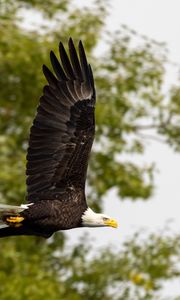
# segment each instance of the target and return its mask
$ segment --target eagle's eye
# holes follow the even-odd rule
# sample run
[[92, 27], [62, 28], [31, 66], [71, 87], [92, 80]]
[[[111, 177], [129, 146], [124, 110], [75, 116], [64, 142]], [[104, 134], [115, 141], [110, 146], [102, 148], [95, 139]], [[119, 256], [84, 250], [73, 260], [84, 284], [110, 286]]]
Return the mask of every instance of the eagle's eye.
[[103, 216], [103, 221], [108, 221], [109, 219], [110, 218], [104, 217]]

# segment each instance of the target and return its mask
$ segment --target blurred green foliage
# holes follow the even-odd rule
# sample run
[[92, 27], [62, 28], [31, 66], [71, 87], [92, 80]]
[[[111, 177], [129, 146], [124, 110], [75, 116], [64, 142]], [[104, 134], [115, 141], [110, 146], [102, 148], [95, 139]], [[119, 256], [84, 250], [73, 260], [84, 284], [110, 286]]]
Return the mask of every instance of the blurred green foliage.
[[[0, 202], [21, 204], [25, 198], [25, 158], [29, 131], [45, 81], [42, 74], [41, 67], [43, 63], [49, 65], [49, 52], [51, 48], [57, 52], [57, 44], [60, 39], [67, 44], [68, 37], [72, 36], [76, 43], [80, 38], [84, 44], [95, 75], [97, 92], [97, 103], [96, 114], [97, 132], [89, 169], [87, 191], [90, 205], [97, 210], [101, 209], [102, 199], [111, 188], [116, 188], [117, 193], [121, 199], [146, 200], [152, 195], [154, 183], [153, 179], [154, 165], [138, 165], [132, 158], [133, 153], [140, 156], [144, 153], [149, 129], [154, 137], [160, 137], [176, 151], [180, 151], [180, 94], [178, 86], [173, 86], [167, 96], [163, 95], [162, 88], [164, 80], [166, 58], [158, 45], [147, 42], [134, 46], [131, 36], [127, 30], [109, 34], [105, 29], [105, 20], [108, 13], [108, 1], [94, 1], [92, 6], [78, 8], [72, 0], [57, 1], [53, 0], [44, 1], [0, 0]], [[159, 295], [165, 281], [179, 278], [180, 236], [152, 234], [142, 238], [137, 234], [126, 242], [120, 251], [112, 251], [110, 247], [95, 254], [91, 253], [88, 238], [69, 249], [64, 234], [58, 233], [52, 239], [45, 241], [31, 237], [8, 238], [0, 241], [0, 300], [12, 299], [19, 300], [23, 299], [38, 300], [45, 297], [51, 300], [61, 299], [82, 300], [126, 300], [165, 299]], [[40, 21], [29, 31], [24, 24], [29, 15], [38, 17]], [[101, 56], [95, 49], [101, 44]], [[121, 158], [125, 153], [126, 159]]]
[[[167, 299], [160, 296], [164, 282], [172, 280], [180, 276], [179, 262], [180, 254], [180, 236], [171, 237], [171, 232], [163, 234], [159, 231], [156, 235], [152, 234], [135, 234], [133, 238], [128, 238], [123, 247], [119, 250], [109, 247], [100, 251], [96, 251], [96, 255], [92, 253], [92, 244], [86, 236], [73, 247], [65, 246], [61, 234], [55, 234], [56, 238], [48, 241], [48, 242], [30, 237], [11, 238], [1, 241], [0, 256], [1, 254], [0, 269], [0, 291], [1, 299], [5, 300], [13, 298], [19, 300], [28, 299], [38, 300], [44, 297], [53, 300], [57, 299], [82, 300], [103, 300], [124, 300]], [[168, 297], [169, 300], [175, 300], [175, 298]]]

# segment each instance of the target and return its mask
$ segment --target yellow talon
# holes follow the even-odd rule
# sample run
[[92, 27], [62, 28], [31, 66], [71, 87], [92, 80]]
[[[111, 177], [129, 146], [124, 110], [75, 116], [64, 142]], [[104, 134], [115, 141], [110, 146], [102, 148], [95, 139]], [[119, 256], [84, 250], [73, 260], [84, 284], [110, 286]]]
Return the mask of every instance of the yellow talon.
[[6, 218], [6, 222], [11, 223], [20, 223], [25, 219], [23, 217], [17, 216], [13, 217], [11, 216]]

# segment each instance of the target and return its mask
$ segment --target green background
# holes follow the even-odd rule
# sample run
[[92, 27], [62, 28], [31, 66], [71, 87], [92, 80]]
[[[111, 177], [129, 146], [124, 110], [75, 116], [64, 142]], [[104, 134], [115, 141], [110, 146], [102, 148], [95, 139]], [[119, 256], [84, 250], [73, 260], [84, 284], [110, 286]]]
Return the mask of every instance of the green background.
[[[132, 200], [148, 201], [154, 190], [154, 176], [155, 168], [153, 164], [140, 165], [131, 159], [132, 154], [142, 156], [146, 145], [141, 133], [150, 129], [159, 138], [176, 152], [180, 150], [180, 88], [174, 84], [169, 90], [168, 95], [164, 95], [162, 89], [164, 83], [165, 65], [168, 59], [164, 53], [163, 46], [145, 40], [137, 47], [133, 47], [132, 36], [127, 28], [110, 34], [105, 26], [106, 17], [109, 12], [109, 1], [94, 1], [93, 6], [76, 7], [75, 2], [68, 0], [58, 1], [54, 0], [40, 1], [0, 0], [0, 199], [1, 203], [19, 204], [25, 201], [25, 157], [28, 144], [28, 134], [45, 80], [42, 73], [42, 63], [49, 65], [49, 52], [52, 48], [57, 53], [60, 39], [67, 46], [68, 37], [72, 36], [76, 44], [80, 38], [83, 41], [89, 60], [92, 65], [96, 81], [97, 95], [96, 120], [97, 127], [96, 138], [89, 166], [87, 184], [88, 204], [99, 212], [102, 208], [103, 199], [111, 188], [116, 188], [117, 195], [121, 201]], [[13, 237], [0, 240], [0, 299], [28, 300], [50, 299], [83, 300], [120, 300], [171, 299], [161, 295], [164, 284], [171, 280], [180, 278], [179, 260], [180, 256], [180, 236], [164, 228], [163, 232], [149, 233], [139, 232], [132, 237], [129, 237], [120, 250], [107, 247], [94, 252], [93, 243], [88, 236], [70, 247], [65, 234], [57, 233], [49, 240], [32, 237]], [[29, 15], [38, 17], [44, 21], [34, 26], [32, 30], [27, 30], [24, 21]], [[104, 50], [99, 56], [94, 49], [103, 42]], [[125, 154], [130, 158], [125, 160], [118, 159]]]

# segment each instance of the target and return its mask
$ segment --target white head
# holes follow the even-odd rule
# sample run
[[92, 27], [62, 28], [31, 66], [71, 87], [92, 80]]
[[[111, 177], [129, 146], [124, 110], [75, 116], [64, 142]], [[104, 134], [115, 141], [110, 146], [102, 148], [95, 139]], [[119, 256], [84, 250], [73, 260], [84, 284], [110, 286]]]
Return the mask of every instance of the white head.
[[100, 213], [94, 213], [92, 209], [88, 208], [84, 213], [82, 216], [82, 226], [89, 227], [101, 227], [108, 226], [116, 228], [118, 227], [118, 225], [116, 221], [108, 216]]

